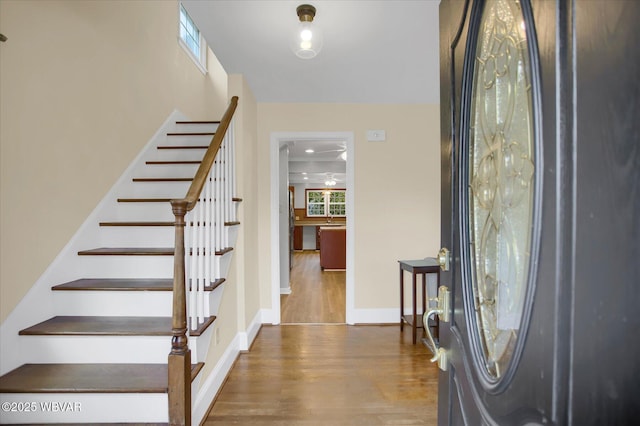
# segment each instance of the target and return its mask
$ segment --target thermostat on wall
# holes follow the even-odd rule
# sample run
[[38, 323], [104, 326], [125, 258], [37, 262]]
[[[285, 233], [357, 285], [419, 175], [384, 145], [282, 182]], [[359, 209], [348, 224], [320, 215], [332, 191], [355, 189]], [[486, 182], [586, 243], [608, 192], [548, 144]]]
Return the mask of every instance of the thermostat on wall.
[[386, 137], [386, 131], [384, 130], [368, 130], [367, 133], [367, 140], [370, 141], [385, 141]]

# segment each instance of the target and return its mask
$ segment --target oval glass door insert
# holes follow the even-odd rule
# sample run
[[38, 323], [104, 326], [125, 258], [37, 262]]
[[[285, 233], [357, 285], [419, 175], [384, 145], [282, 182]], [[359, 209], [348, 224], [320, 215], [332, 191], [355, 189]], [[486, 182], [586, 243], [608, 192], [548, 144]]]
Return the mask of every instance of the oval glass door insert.
[[469, 249], [476, 330], [487, 373], [491, 379], [497, 380], [503, 375], [511, 359], [519, 335], [525, 296], [528, 283], [532, 235], [534, 198], [534, 148], [531, 73], [523, 13], [517, 0], [486, 0], [478, 31], [470, 108], [469, 149], [468, 165], [469, 187], [468, 191]]

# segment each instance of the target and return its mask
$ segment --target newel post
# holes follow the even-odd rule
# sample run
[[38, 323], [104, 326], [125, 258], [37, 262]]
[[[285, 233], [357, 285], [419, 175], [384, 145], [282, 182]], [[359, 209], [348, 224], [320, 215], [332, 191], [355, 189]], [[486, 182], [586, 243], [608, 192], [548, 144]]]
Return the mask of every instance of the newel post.
[[173, 300], [172, 327], [172, 344], [171, 351], [168, 357], [168, 387], [169, 425], [191, 425], [191, 362], [187, 334], [186, 299], [185, 274], [185, 216], [187, 212], [187, 200], [171, 200], [172, 208], [175, 218], [175, 242], [174, 265]]

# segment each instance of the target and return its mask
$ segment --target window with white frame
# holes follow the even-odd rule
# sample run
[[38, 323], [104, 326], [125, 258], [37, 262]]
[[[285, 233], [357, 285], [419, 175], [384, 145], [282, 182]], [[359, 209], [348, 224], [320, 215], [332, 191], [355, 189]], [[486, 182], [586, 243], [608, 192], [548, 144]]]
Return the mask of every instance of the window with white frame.
[[182, 4], [180, 4], [179, 33], [179, 40], [181, 45], [189, 54], [201, 71], [205, 73], [207, 72], [206, 65], [206, 44], [202, 36], [200, 31], [187, 12]]
[[346, 217], [346, 189], [333, 189], [329, 190], [323, 189], [306, 189], [306, 213], [307, 217]]

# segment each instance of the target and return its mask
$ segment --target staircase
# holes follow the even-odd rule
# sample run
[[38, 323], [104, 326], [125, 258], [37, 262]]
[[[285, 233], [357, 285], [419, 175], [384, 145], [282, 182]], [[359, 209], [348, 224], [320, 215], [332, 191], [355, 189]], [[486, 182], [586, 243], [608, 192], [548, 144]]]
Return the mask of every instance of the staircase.
[[[175, 255], [177, 234], [170, 200], [182, 199], [193, 187], [192, 183], [214, 136], [219, 122], [175, 121], [165, 125], [162, 134], [157, 134], [92, 216], [101, 218], [96, 223], [83, 225], [72, 247], [86, 246], [69, 254], [46, 273], [51, 280], [64, 275], [73, 279], [51, 283], [45, 310], [54, 314], [19, 330], [15, 351], [22, 364], [0, 377], [0, 423], [124, 423], [149, 424], [190, 423], [191, 395], [197, 395], [199, 374], [206, 359], [237, 233], [236, 209], [240, 201], [234, 194], [232, 127], [228, 131], [211, 171], [203, 181], [204, 187], [197, 207], [186, 216], [184, 229], [187, 241], [183, 262]], [[168, 356], [173, 343], [180, 342], [180, 321], [187, 324], [189, 371], [183, 374], [189, 378], [190, 391], [172, 390], [190, 411], [182, 421], [169, 414], [170, 398]], [[184, 318], [176, 317], [174, 287], [179, 287], [183, 287]], [[182, 280], [174, 278], [174, 272], [180, 263], [186, 267]], [[35, 306], [34, 318], [41, 316]]]

